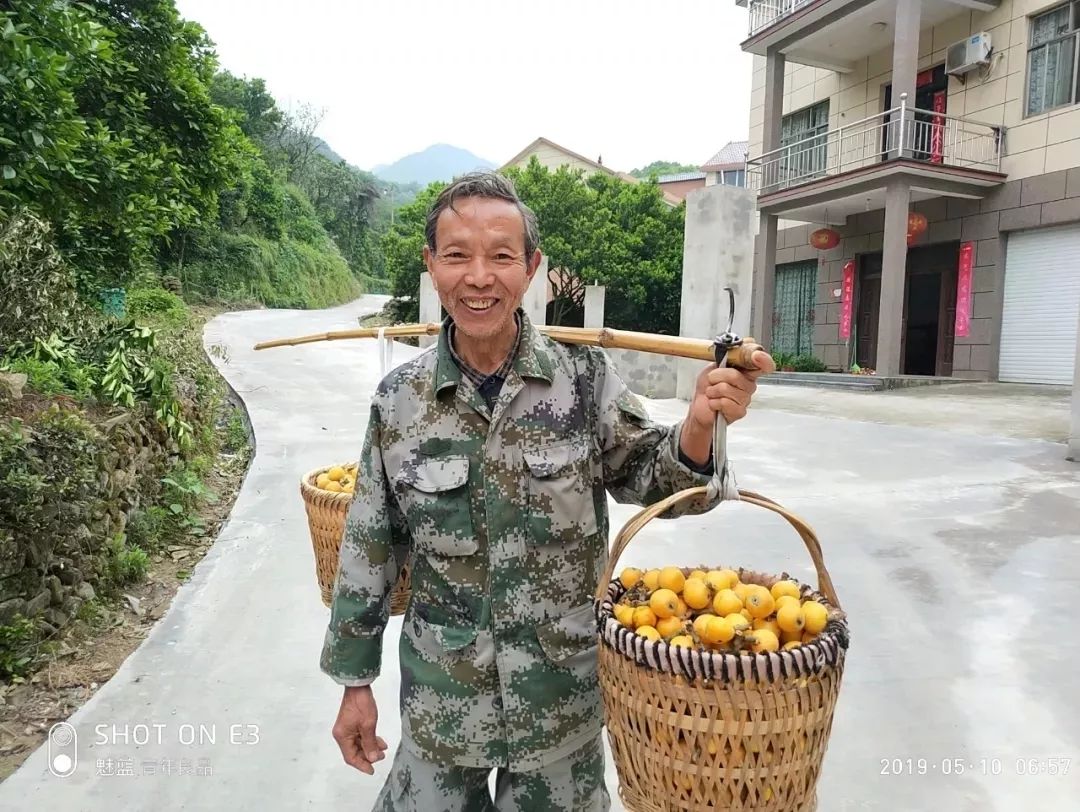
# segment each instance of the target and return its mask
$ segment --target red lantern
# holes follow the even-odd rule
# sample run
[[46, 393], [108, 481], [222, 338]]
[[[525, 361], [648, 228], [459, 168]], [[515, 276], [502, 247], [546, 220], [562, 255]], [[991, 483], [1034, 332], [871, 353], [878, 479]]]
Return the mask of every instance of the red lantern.
[[907, 220], [907, 232], [911, 235], [917, 236], [927, 230], [928, 222], [926, 216], [918, 212], [909, 212]]
[[826, 228], [817, 230], [810, 235], [810, 245], [819, 250], [828, 250], [836, 247], [839, 243], [841, 238], [839, 233], [831, 229]]

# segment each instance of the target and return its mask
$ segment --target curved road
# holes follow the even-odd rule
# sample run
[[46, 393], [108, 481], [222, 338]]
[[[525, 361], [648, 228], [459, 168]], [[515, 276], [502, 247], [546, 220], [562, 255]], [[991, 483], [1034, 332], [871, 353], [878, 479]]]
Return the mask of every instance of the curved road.
[[[821, 536], [831, 574], [852, 621], [853, 641], [820, 788], [822, 810], [899, 812], [930, 809], [989, 812], [1064, 806], [1080, 794], [1080, 707], [1072, 685], [1080, 660], [1074, 617], [1080, 581], [1080, 468], [1065, 462], [1058, 444], [775, 411], [765, 398], [730, 438], [740, 484], [774, 497], [804, 516]], [[327, 613], [319, 600], [298, 479], [309, 468], [359, 455], [369, 397], [380, 375], [376, 342], [356, 341], [252, 352], [256, 340], [356, 326], [356, 317], [381, 306], [381, 297], [368, 297], [328, 311], [249, 311], [222, 315], [206, 326], [205, 344], [228, 349], [227, 362], [215, 361], [248, 406], [258, 450], [227, 526], [157, 626], [108, 683], [70, 720], [78, 734], [78, 765], [67, 779], [51, 776], [44, 746], [0, 787], [0, 810], [224, 810], [369, 809], [389, 762], [372, 779], [343, 766], [329, 732], [341, 692], [317, 667]], [[724, 505], [711, 515], [657, 524], [642, 533], [627, 556], [634, 564], [733, 564], [814, 577], [796, 536], [770, 514], [740, 505]], [[393, 745], [398, 741], [396, 645], [388, 638], [386, 663], [375, 690], [384, 714], [379, 731]], [[686, 407], [677, 401], [648, 402], [654, 417], [673, 422]], [[1072, 759], [1068, 774], [1048, 775], [1051, 758]], [[619, 527], [633, 509], [613, 505], [612, 526]], [[398, 345], [394, 360], [399, 363], [417, 351]], [[392, 622], [387, 635], [395, 639], [401, 623]], [[1028, 762], [1044, 772], [1026, 776]]]

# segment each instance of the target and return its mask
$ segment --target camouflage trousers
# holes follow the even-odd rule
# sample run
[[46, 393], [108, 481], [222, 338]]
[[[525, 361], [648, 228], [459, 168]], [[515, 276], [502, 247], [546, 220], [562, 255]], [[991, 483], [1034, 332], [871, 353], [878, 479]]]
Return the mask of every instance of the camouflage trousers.
[[398, 747], [389, 776], [373, 808], [373, 812], [607, 812], [610, 808], [610, 799], [604, 781], [604, 752], [602, 739], [599, 735], [583, 747], [557, 762], [530, 772], [514, 773], [499, 767], [496, 774], [494, 801], [489, 792], [490, 769], [440, 765], [422, 760], [402, 746]]

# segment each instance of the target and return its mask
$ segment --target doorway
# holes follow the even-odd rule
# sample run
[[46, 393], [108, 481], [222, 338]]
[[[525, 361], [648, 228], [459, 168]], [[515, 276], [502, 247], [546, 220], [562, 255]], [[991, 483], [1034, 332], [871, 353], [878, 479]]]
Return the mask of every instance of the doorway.
[[[901, 331], [900, 373], [907, 375], [951, 376], [953, 367], [957, 271], [959, 247], [957, 242], [911, 249], [908, 253]], [[882, 253], [860, 255], [856, 307], [856, 362], [860, 367], [876, 368], [876, 360], [882, 267]]]
[[[943, 64], [917, 73], [914, 106], [918, 111], [914, 116], [914, 125], [903, 146], [910, 151], [908, 158], [935, 163], [943, 163], [945, 118], [948, 90], [948, 78]], [[885, 85], [884, 110], [893, 108], [892, 83]], [[889, 144], [885, 143], [883, 150], [887, 158], [889, 152]], [[892, 129], [886, 127], [886, 138]], [[886, 121], [892, 118], [887, 116]]]

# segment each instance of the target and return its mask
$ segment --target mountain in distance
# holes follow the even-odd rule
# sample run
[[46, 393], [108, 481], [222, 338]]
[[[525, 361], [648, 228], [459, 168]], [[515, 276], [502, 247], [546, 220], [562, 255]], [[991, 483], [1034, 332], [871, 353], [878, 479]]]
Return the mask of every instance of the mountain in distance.
[[496, 168], [494, 164], [464, 149], [446, 144], [436, 144], [416, 153], [410, 154], [388, 165], [378, 165], [371, 171], [379, 178], [401, 184], [414, 183], [424, 186], [433, 181], [450, 181], [456, 176], [472, 170]]

